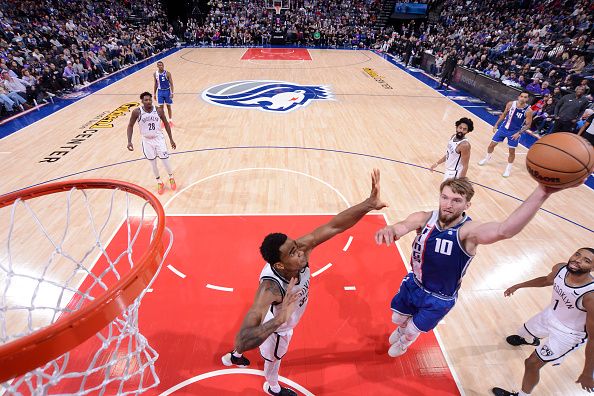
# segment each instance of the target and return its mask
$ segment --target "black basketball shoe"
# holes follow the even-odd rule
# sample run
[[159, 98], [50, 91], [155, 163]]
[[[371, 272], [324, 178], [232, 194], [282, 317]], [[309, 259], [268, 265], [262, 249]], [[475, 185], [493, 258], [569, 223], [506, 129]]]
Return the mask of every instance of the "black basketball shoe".
[[270, 387], [268, 383], [269, 382], [265, 382], [263, 386], [263, 390], [268, 394], [274, 396], [297, 396], [297, 393], [291, 389], [290, 388], [286, 388], [281, 386], [281, 390], [278, 392], [273, 392]]
[[501, 388], [495, 387], [493, 388], [492, 389], [492, 393], [496, 396], [517, 396], [518, 394], [518, 392], [510, 392]]
[[506, 338], [506, 340], [509, 344], [513, 346], [528, 345], [537, 346], [540, 344], [540, 340], [538, 338], [534, 338], [534, 341], [530, 343], [525, 339], [522, 337], [518, 335], [511, 335]]
[[234, 365], [238, 367], [248, 367], [250, 364], [250, 362], [245, 356], [237, 357], [233, 355], [233, 352], [230, 352], [226, 354], [221, 358], [223, 364], [226, 366], [232, 366]]

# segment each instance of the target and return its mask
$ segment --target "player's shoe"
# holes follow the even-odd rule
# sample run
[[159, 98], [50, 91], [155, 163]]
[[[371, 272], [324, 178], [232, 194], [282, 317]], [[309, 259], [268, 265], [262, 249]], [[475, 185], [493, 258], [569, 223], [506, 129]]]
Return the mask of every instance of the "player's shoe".
[[511, 335], [506, 338], [507, 343], [513, 346], [528, 345], [536, 346], [540, 345], [540, 340], [536, 337], [533, 342], [529, 342], [525, 339], [522, 337], [518, 335]]
[[484, 158], [478, 162], [478, 165], [481, 166], [486, 165], [484, 164], [488, 163], [489, 159], [485, 158]]
[[509, 177], [511, 173], [511, 169], [505, 169], [505, 170], [502, 175], [502, 176], [507, 178], [508, 177]]
[[158, 194], [163, 194], [164, 192], [165, 186], [163, 182], [158, 182], [157, 186], [157, 190]]
[[281, 390], [278, 392], [274, 392], [272, 391], [268, 382], [265, 382], [263, 386], [263, 391], [269, 395], [278, 396], [297, 396], [296, 392], [289, 388], [283, 387], [281, 385]]
[[401, 343], [397, 342], [392, 345], [391, 346], [388, 351], [388, 355], [391, 357], [398, 357], [406, 353], [407, 351], [407, 347], [403, 348]]
[[176, 184], [175, 179], [172, 177], [170, 177], [169, 180], [171, 190], [175, 191], [177, 187]]
[[496, 387], [492, 388], [492, 393], [496, 396], [517, 396], [518, 394], [518, 392], [510, 392], [503, 389], [501, 388]]
[[250, 361], [244, 356], [238, 357], [234, 356], [232, 352], [230, 352], [226, 354], [221, 358], [223, 364], [226, 366], [232, 366], [234, 365], [238, 367], [247, 367], [250, 365]]

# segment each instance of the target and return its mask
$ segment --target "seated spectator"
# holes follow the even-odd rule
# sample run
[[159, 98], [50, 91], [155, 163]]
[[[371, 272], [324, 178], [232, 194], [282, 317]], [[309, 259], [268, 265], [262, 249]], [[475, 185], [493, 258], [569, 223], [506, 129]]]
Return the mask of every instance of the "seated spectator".
[[509, 70], [505, 70], [503, 74], [502, 74], [500, 79], [501, 79], [502, 83], [504, 81], [510, 80], [511, 78], [511, 74]]
[[529, 84], [525, 87], [527, 91], [528, 91], [535, 95], [541, 95], [541, 88], [540, 81], [538, 78], [534, 78], [532, 83]]
[[[6, 89], [9, 93], [15, 93], [19, 95], [22, 99], [27, 100], [27, 90], [26, 86], [21, 79], [17, 78], [11, 77], [9, 73], [3, 72], [2, 74], [3, 84]], [[13, 96], [10, 98], [14, 100]]]
[[501, 73], [499, 71], [499, 66], [495, 65], [493, 65], [493, 69], [489, 72], [489, 76], [490, 76], [497, 80], [501, 77]]
[[582, 79], [580, 82], [579, 86], [583, 87], [584, 89], [584, 93], [585, 95], [589, 95], [590, 93], [590, 88], [588, 84], [588, 80], [586, 79]]
[[549, 82], [547, 81], [543, 81], [541, 85], [541, 89], [540, 94], [543, 95], [550, 95], [551, 92], [549, 88]]
[[26, 100], [16, 92], [10, 92], [6, 87], [4, 83], [5, 79], [9, 75], [5, 72], [1, 74], [2, 80], [0, 86], [0, 97], [3, 101], [3, 105], [5, 106], [7, 111], [10, 113], [14, 111], [14, 107], [20, 107], [21, 110], [24, 110], [24, 105], [26, 104]]
[[28, 69], [23, 69], [22, 74], [22, 82], [26, 85], [27, 89], [27, 99], [29, 102], [38, 103], [45, 100], [46, 93], [38, 86], [38, 79], [30, 73]]
[[90, 71], [86, 69], [82, 63], [81, 62], [79, 58], [75, 58], [74, 62], [72, 66], [74, 73], [76, 73], [79, 77], [79, 84], [84, 85], [88, 85]]
[[590, 109], [586, 109], [582, 115], [578, 120], [576, 123], [575, 132], [579, 132], [584, 124], [585, 124], [587, 120], [594, 112], [594, 110]]
[[553, 115], [555, 106], [554, 101], [552, 97], [547, 97], [547, 98], [542, 107], [535, 112], [533, 116], [533, 122], [531, 128], [536, 134], [545, 135], [551, 133], [553, 126]]
[[70, 60], [68, 60], [66, 66], [63, 71], [62, 76], [68, 80], [70, 80], [72, 84], [77, 89], [80, 85], [80, 75], [76, 73], [74, 69]]
[[539, 79], [537, 80], [542, 81], [544, 77], [544, 75], [542, 73], [541, 68], [536, 68], [536, 70], [532, 77], [533, 81], [535, 79]]
[[545, 94], [542, 98], [538, 100], [531, 106], [531, 110], [535, 113], [540, 110], [544, 107], [548, 100], [549, 99], [553, 97], [549, 94]]
[[577, 58], [573, 64], [572, 68], [568, 72], [574, 74], [572, 73], [579, 74], [583, 70], [586, 64], [584, 56], [582, 55]]

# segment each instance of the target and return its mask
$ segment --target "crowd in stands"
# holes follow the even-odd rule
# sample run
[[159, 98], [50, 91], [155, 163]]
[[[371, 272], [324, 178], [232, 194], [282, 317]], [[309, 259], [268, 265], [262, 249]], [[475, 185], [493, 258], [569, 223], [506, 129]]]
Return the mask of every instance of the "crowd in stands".
[[[77, 90], [102, 77], [150, 56], [175, 44], [176, 39], [167, 23], [158, 1], [136, 0], [131, 4], [129, 0], [102, 2], [87, 0], [3, 0], [0, 4], [0, 116], [16, 113], [58, 95]], [[140, 13], [145, 22], [136, 26], [128, 21], [132, 13]]]
[[184, 37], [186, 42], [204, 45], [268, 45], [271, 41], [271, 33], [276, 27], [286, 32], [287, 41], [297, 45], [339, 47], [347, 46], [352, 47], [368, 48], [377, 42], [379, 30], [374, 26], [381, 8], [381, 0], [344, 0], [340, 1], [324, 0], [292, 0], [290, 9], [283, 9], [279, 16], [274, 9], [267, 8], [265, 0], [241, 0], [229, 1], [215, 0], [210, 3], [211, 9], [204, 23], [200, 24], [193, 20], [189, 20]]
[[[549, 122], [557, 116], [555, 109], [563, 96], [574, 92], [579, 85], [586, 99], [592, 100], [594, 65], [594, 2], [587, 0], [542, 0], [538, 1], [498, 0], [446, 0], [435, 2], [442, 8], [438, 23], [408, 21], [397, 29], [376, 27], [376, 21], [382, 7], [382, 0], [292, 0], [290, 8], [277, 15], [265, 0], [211, 0], [209, 14], [201, 21], [189, 19], [179, 34], [181, 40], [192, 44], [222, 46], [269, 45], [274, 30], [283, 30], [289, 43], [306, 46], [369, 48], [393, 53], [407, 64], [418, 65], [424, 52], [435, 55], [435, 75], [447, 75], [458, 65], [473, 69], [509, 85], [528, 90], [536, 97], [537, 113], [534, 129], [545, 132], [552, 130]], [[55, 95], [77, 89], [99, 78], [175, 44], [175, 37], [158, 2], [146, 0], [116, 0], [103, 3], [90, 0], [5, 0], [0, 5], [0, 107], [9, 113], [21, 110]], [[128, 21], [133, 13], [151, 21], [135, 26]]]
[[[594, 85], [594, 2], [587, 0], [545, 0], [537, 2], [521, 2], [514, 0], [445, 0], [439, 23], [431, 25], [423, 25], [416, 29], [409, 27], [384, 38], [382, 49], [400, 56], [406, 64], [418, 65], [424, 51], [436, 55], [434, 74], [442, 74], [446, 63], [460, 65], [480, 72], [507, 85], [527, 90], [545, 105], [538, 109], [537, 122], [531, 127], [541, 133], [551, 132], [556, 115], [555, 108], [564, 95], [573, 94], [577, 87], [581, 86], [587, 99], [592, 102], [591, 90]], [[578, 117], [573, 119], [573, 126], [577, 125]]]

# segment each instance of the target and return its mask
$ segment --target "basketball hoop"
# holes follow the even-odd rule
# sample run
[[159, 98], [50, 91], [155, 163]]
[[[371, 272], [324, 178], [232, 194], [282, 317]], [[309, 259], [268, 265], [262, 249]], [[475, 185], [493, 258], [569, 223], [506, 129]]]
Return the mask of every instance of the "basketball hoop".
[[[144, 188], [121, 181], [93, 179], [61, 182], [30, 188], [0, 197], [0, 208], [10, 209], [10, 221], [5, 240], [0, 239], [0, 246], [6, 246], [6, 251], [0, 251], [0, 394], [48, 394], [50, 390], [81, 395], [92, 393], [119, 394], [139, 394], [157, 385], [159, 380], [153, 367], [158, 355], [138, 329], [138, 311], [140, 302], [158, 274], [173, 241], [171, 233], [165, 226], [164, 210], [157, 198]], [[119, 231], [128, 238], [123, 251], [110, 256], [110, 252], [119, 248], [109, 246], [111, 240], [104, 234]], [[33, 251], [45, 258], [44, 247], [50, 253], [49, 260], [34, 265], [38, 273], [31, 273], [31, 262], [25, 259]], [[84, 343], [97, 348], [88, 356], [71, 356], [70, 351]], [[57, 216], [59, 198], [66, 198], [65, 217]], [[169, 245], [165, 251], [162, 240], [165, 229], [169, 234]], [[107, 205], [89, 201], [98, 197], [109, 200]], [[26, 295], [32, 289], [22, 286], [27, 282], [34, 284], [30, 301]], [[24, 316], [22, 328], [10, 328]], [[56, 232], [57, 225], [65, 221], [65, 230]], [[52, 275], [56, 269], [62, 270], [61, 276]], [[86, 238], [93, 246], [83, 246]], [[138, 209], [137, 217], [130, 213]], [[20, 216], [21, 211], [31, 216]], [[18, 247], [29, 247], [21, 252]], [[69, 264], [74, 269], [68, 274]], [[123, 217], [117, 216], [121, 208]], [[126, 388], [129, 381], [133, 389]], [[26, 238], [20, 238], [21, 231]]]
[[275, 2], [274, 5], [273, 5], [276, 12], [276, 15], [280, 15], [281, 13], [282, 3], [278, 2]]

